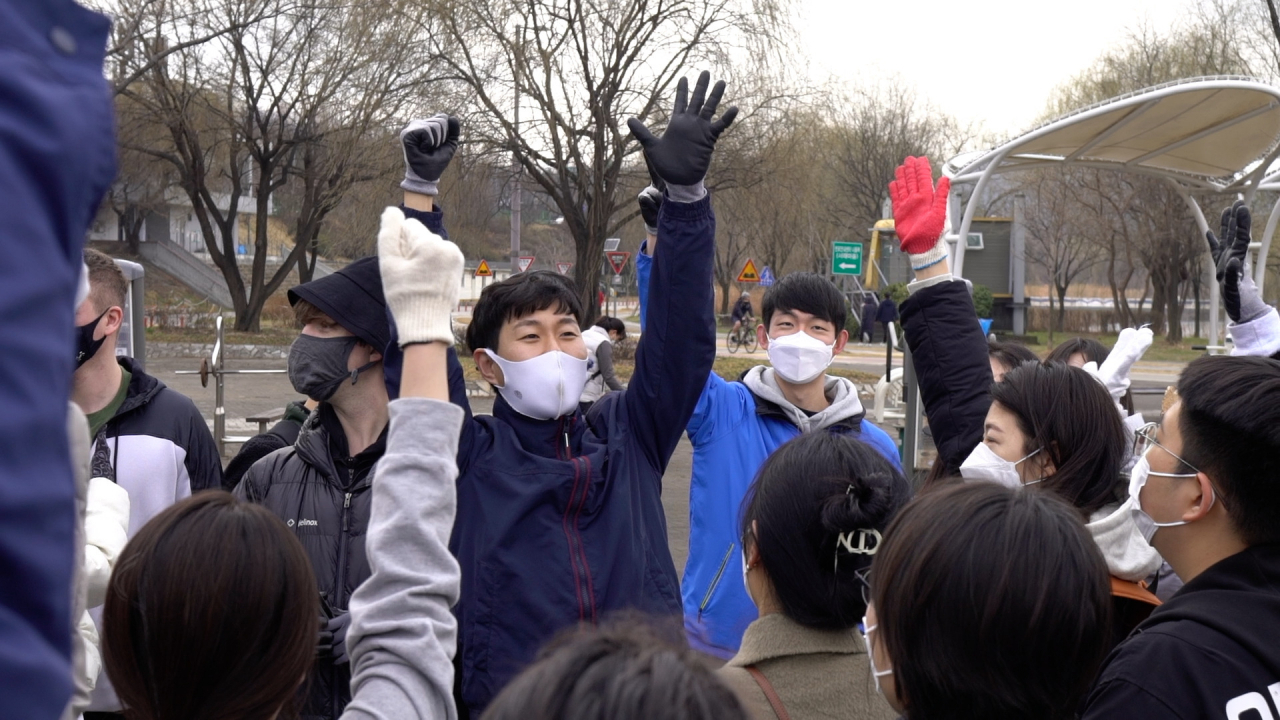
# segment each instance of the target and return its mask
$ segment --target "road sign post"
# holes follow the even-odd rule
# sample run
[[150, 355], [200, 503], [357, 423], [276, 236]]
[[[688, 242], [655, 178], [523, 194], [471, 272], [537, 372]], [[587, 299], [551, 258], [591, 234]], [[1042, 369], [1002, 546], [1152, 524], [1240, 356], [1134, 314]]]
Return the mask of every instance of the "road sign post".
[[832, 242], [832, 275], [862, 275], [863, 244], [858, 242]]
[[518, 258], [518, 267], [520, 273], [524, 273], [531, 267], [535, 260], [535, 256], [522, 256]]
[[738, 283], [759, 283], [761, 279], [760, 274], [753, 260], [749, 258], [736, 279]]
[[568, 275], [570, 271], [573, 267], [575, 263], [569, 262], [556, 262], [557, 272], [563, 275]]
[[493, 272], [486, 259], [481, 259], [480, 262], [474, 272], [474, 277], [493, 277]]
[[771, 287], [776, 282], [776, 278], [772, 270], [769, 266], [766, 266], [761, 270], [759, 282], [762, 287]]

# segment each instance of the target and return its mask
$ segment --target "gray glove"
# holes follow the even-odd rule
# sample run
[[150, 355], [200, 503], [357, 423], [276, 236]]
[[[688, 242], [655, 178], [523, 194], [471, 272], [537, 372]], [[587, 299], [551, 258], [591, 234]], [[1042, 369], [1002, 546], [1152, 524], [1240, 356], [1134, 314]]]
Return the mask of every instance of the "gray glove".
[[410, 122], [400, 134], [406, 165], [405, 177], [400, 186], [404, 190], [425, 195], [434, 196], [438, 194], [438, 182], [456, 152], [461, 125], [457, 119], [442, 113], [427, 119], [417, 119]]
[[1222, 294], [1224, 306], [1231, 321], [1236, 324], [1244, 324], [1257, 319], [1268, 312], [1270, 308], [1261, 298], [1251, 271], [1251, 264], [1246, 256], [1243, 266], [1239, 259], [1231, 258], [1226, 266], [1222, 287]]

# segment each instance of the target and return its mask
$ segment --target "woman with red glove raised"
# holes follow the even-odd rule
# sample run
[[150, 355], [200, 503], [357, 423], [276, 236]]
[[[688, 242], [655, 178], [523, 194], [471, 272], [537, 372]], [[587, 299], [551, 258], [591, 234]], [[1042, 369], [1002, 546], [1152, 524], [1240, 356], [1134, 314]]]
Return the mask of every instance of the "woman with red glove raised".
[[986, 342], [974, 309], [968, 284], [951, 276], [943, 233], [950, 182], [942, 177], [935, 189], [928, 159], [908, 157], [889, 186], [896, 227], [904, 252], [909, 254], [915, 277], [901, 310], [904, 329], [939, 455], [927, 486], [958, 475], [966, 482], [987, 481], [1010, 487], [1051, 491], [1073, 505], [1106, 558], [1112, 581], [1115, 610], [1111, 642], [1118, 642], [1160, 603], [1141, 583], [1159, 568], [1160, 556], [1145, 542], [1133, 518], [1132, 501], [1123, 502], [1122, 472], [1129, 448], [1125, 429], [1108, 388], [1084, 370], [1061, 363], [1025, 364], [1008, 371], [1000, 383], [993, 383]]

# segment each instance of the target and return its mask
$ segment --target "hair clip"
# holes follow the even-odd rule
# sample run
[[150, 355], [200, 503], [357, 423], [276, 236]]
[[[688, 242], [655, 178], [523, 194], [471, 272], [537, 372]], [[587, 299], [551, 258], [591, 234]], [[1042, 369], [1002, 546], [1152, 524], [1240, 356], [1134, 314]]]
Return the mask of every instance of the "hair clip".
[[[838, 562], [842, 551], [847, 554], [853, 554], [874, 555], [877, 551], [882, 539], [881, 532], [872, 528], [846, 532], [842, 532], [838, 535], [833, 572], [838, 569]], [[857, 537], [855, 545], [855, 533]], [[871, 543], [867, 544], [870, 538]]]

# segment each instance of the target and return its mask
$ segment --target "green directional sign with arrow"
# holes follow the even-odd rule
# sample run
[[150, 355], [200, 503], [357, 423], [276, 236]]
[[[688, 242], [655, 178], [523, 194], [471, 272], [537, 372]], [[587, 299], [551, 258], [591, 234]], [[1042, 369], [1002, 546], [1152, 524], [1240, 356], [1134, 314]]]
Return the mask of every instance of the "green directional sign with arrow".
[[832, 253], [832, 273], [836, 275], [862, 275], [863, 244], [858, 242], [833, 242]]

